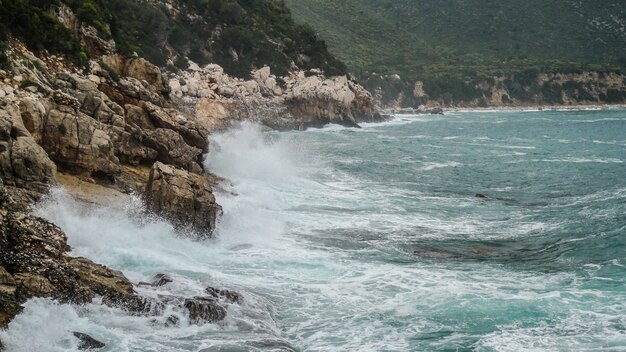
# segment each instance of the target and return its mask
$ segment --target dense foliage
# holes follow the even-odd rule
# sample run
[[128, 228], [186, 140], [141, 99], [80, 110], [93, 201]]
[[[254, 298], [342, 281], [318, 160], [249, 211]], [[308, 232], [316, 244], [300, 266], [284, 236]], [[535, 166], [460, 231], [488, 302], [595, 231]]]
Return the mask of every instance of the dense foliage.
[[[35, 0], [0, 0], [0, 42], [6, 42], [9, 33], [21, 39], [34, 50], [46, 49], [52, 52], [65, 55], [76, 63], [84, 66], [88, 60], [87, 55], [71, 32], [60, 23], [50, 11], [56, 3], [55, 1]], [[1, 44], [4, 59], [6, 44]]]
[[309, 26], [296, 24], [284, 2], [279, 0], [181, 0], [173, 2], [177, 11], [170, 11], [163, 2], [139, 0], [0, 0], [0, 31], [4, 39], [9, 32], [35, 49], [45, 49], [85, 61], [86, 55], [71, 32], [62, 25], [51, 12], [62, 3], [70, 7], [80, 21], [96, 28], [102, 38], [115, 40], [118, 51], [124, 54], [142, 56], [161, 66], [165, 66], [170, 58], [176, 66], [183, 67], [187, 64], [184, 56], [200, 64], [215, 62], [223, 66], [227, 72], [240, 77], [248, 76], [252, 68], [270, 65], [277, 74], [286, 74], [292, 62], [304, 69], [320, 68], [328, 74], [344, 74], [347, 68], [329, 53], [325, 44]]
[[[349, 0], [340, 1], [319, 0], [285, 0], [298, 20], [309, 22], [327, 40], [332, 51], [354, 71], [358, 72], [368, 87], [379, 79], [373, 73], [388, 75], [399, 73], [405, 85], [391, 79], [382, 85], [409, 93], [416, 79], [424, 81], [430, 97], [448, 100], [467, 100], [482, 95], [475, 83], [497, 76], [520, 77], [534, 72], [534, 80], [539, 72], [551, 73], [556, 72], [568, 73], [585, 71], [608, 72], [619, 72], [626, 67], [626, 1], [567, 0], [557, 1], [531, 0], [521, 2], [512, 0]], [[526, 95], [533, 94], [536, 87], [524, 84]], [[555, 94], [545, 91], [546, 98]]]

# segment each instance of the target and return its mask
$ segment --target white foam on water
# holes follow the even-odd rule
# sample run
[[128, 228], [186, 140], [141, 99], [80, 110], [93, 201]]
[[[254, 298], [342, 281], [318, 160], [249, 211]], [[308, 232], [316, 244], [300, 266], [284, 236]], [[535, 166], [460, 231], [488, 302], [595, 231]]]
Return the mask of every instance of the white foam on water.
[[442, 162], [444, 163], [438, 162], [431, 162], [425, 163], [425, 164], [421, 169], [425, 171], [430, 171], [435, 169], [453, 167], [459, 167], [463, 165], [462, 163], [454, 161], [450, 162]]
[[[247, 342], [287, 341], [301, 350], [336, 351], [425, 350], [421, 337], [438, 331], [458, 331], [455, 335], [438, 343], [465, 344], [463, 332], [484, 321], [494, 333], [484, 334], [474, 347], [485, 350], [506, 350], [507, 344], [552, 351], [591, 339], [620, 343], [620, 326], [624, 327], [623, 310], [617, 303], [619, 298], [589, 286], [573, 272], [511, 271], [501, 264], [435, 262], [394, 254], [399, 262], [379, 259], [392, 250], [379, 236], [401, 243], [403, 234], [419, 225], [425, 239], [504, 239], [545, 233], [562, 224], [525, 219], [525, 213], [510, 211], [511, 220], [470, 213], [479, 204], [484, 211], [497, 202], [478, 202], [474, 199], [448, 196], [435, 198], [438, 203], [455, 204], [460, 214], [439, 214], [437, 209], [424, 209], [418, 213], [409, 213], [402, 208], [431, 200], [421, 194], [381, 187], [333, 169], [316, 150], [321, 147], [301, 133], [264, 133], [258, 126], [243, 124], [240, 128], [213, 136], [205, 168], [227, 179], [217, 197], [225, 212], [217, 227], [217, 238], [204, 242], [190, 241], [161, 219], [143, 218], [136, 205], [87, 208], [58, 190], [36, 208], [36, 213], [58, 224], [67, 234], [74, 255], [83, 255], [122, 272], [134, 282], [144, 281], [157, 272], [170, 273], [176, 281], [161, 288], [138, 288], [142, 295], [199, 295], [207, 285], [235, 290], [244, 294], [244, 305], [230, 305], [226, 322], [201, 326], [188, 325], [182, 312], [173, 308], [158, 318], [135, 316], [95, 303], [80, 307], [38, 299], [27, 302], [25, 311], [0, 336], [10, 351], [68, 351], [76, 348], [70, 331], [81, 331], [107, 343], [107, 351], [161, 351], [253, 350]], [[535, 324], [548, 326], [544, 336], [530, 328], [510, 326], [508, 319], [499, 326], [490, 326], [489, 319], [528, 312], [536, 313]], [[601, 324], [599, 329], [561, 338], [566, 329], [554, 328], [567, 323], [568, 319], [579, 319], [585, 325]], [[181, 316], [181, 326], [166, 328], [152, 320], [163, 321], [168, 313]], [[523, 337], [546, 337], [537, 345], [524, 344]], [[55, 326], [49, 330], [37, 329], [44, 320]], [[594, 314], [579, 313], [583, 308], [593, 310]], [[442, 167], [460, 166], [448, 161]], [[335, 133], [320, 130], [303, 133]], [[396, 200], [405, 197], [406, 204]]]

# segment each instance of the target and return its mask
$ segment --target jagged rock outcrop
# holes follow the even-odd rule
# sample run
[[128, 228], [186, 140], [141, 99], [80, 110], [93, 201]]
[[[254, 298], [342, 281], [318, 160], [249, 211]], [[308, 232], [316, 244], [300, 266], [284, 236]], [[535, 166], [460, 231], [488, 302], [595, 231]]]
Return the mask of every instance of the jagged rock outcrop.
[[212, 189], [216, 181], [206, 174], [201, 175], [195, 174], [158, 162], [153, 165], [145, 191], [146, 205], [149, 210], [167, 219], [179, 228], [196, 233], [199, 239], [210, 237], [215, 227], [217, 219], [221, 212], [221, 208], [215, 201]]
[[17, 205], [0, 181], [0, 327], [5, 327], [11, 318], [21, 310], [20, 304], [32, 297], [50, 297], [64, 302], [87, 303], [97, 296], [102, 296], [104, 303], [134, 311], [141, 311], [145, 309], [145, 301], [135, 294], [132, 285], [121, 273], [96, 264], [85, 258], [73, 258], [68, 255], [69, 248], [65, 234], [56, 226], [45, 220], [15, 209], [24, 208]]
[[189, 319], [191, 323], [200, 325], [207, 323], [223, 320], [226, 316], [226, 311], [214, 298], [202, 297], [196, 297], [189, 299], [184, 300], [184, 307], [189, 311]]
[[208, 293], [211, 297], [230, 303], [234, 303], [241, 304], [243, 300], [242, 295], [237, 292], [232, 291], [223, 289], [219, 289], [212, 287], [207, 287], [204, 292]]
[[328, 123], [336, 123], [349, 126], [357, 126], [359, 121], [375, 120], [380, 116], [375, 113], [373, 98], [363, 87], [344, 76], [326, 77], [318, 70], [308, 75], [301, 71], [295, 71], [285, 78], [272, 75], [269, 67], [264, 67], [251, 73], [253, 79], [245, 81], [228, 76], [219, 65], [210, 64], [202, 68], [192, 64], [188, 70], [170, 78], [169, 83], [173, 100], [194, 113], [197, 122], [209, 130], [224, 129], [234, 120], [246, 119], [258, 122], [272, 128], [281, 130], [308, 127], [320, 127]]
[[47, 189], [47, 184], [55, 180], [56, 166], [50, 159], [42, 147], [38, 145], [36, 141], [25, 126], [18, 108], [16, 104], [11, 104], [0, 100], [0, 175], [5, 184], [25, 188], [43, 194]]

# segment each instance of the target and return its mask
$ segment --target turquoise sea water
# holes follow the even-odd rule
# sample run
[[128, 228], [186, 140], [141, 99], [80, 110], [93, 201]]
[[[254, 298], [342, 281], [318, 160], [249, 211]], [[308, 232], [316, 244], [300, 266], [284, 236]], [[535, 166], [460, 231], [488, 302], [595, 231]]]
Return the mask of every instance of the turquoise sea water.
[[[17, 351], [72, 350], [75, 345], [68, 331], [81, 330], [107, 343], [107, 351], [593, 351], [626, 351], [626, 111], [459, 112], [440, 116], [400, 116], [387, 123], [365, 124], [361, 130], [333, 126], [304, 132], [265, 133], [251, 124], [213, 137], [205, 168], [229, 179], [217, 199], [225, 208], [216, 239], [203, 243], [190, 242], [161, 221], [137, 221], [133, 205], [86, 210], [59, 191], [37, 208], [39, 213], [60, 225], [67, 233], [74, 252], [123, 271], [134, 282], [145, 280], [158, 271], [173, 274], [175, 283], [159, 289], [140, 289], [143, 295], [175, 294], [196, 295], [208, 284], [240, 291], [244, 296], [244, 305], [229, 307], [226, 322], [198, 327], [183, 322], [177, 327], [164, 327], [145, 317], [133, 317], [96, 303], [81, 308], [43, 300], [33, 300], [0, 338]], [[43, 319], [53, 322], [46, 332], [36, 328]], [[185, 314], [173, 308], [166, 314]]]

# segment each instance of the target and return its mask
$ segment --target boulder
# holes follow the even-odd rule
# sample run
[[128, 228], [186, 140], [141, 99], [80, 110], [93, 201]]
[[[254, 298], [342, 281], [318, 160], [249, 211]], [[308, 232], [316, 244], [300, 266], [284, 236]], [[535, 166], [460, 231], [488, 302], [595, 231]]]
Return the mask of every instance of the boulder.
[[153, 131], [147, 131], [145, 136], [144, 143], [147, 147], [154, 149], [157, 153], [157, 160], [180, 167], [190, 171], [201, 172], [201, 168], [198, 162], [203, 150], [188, 145], [178, 133], [170, 129], [158, 128]]
[[172, 282], [173, 282], [172, 278], [169, 275], [161, 273], [157, 273], [153, 278], [151, 285], [155, 287], [160, 287]]
[[84, 333], [78, 332], [73, 332], [73, 335], [79, 340], [78, 349], [81, 350], [95, 350], [103, 348], [106, 346], [105, 344]]
[[44, 131], [45, 137], [42, 142], [43, 147], [53, 161], [63, 169], [73, 173], [89, 173], [93, 175], [103, 175], [111, 177], [120, 173], [120, 165], [119, 160], [115, 155], [115, 150], [107, 130], [110, 130], [107, 126], [80, 112], [68, 111], [65, 105], [53, 107], [48, 115]]
[[159, 68], [143, 58], [133, 58], [126, 60], [123, 74], [141, 81], [146, 81], [150, 89], [156, 92], [169, 92], [169, 87], [162, 74]]
[[0, 109], [0, 172], [5, 184], [24, 188], [44, 194], [47, 189], [47, 184], [55, 179], [56, 171], [56, 166], [50, 159], [44, 150], [37, 143], [23, 123], [21, 114], [16, 105], [8, 105]]
[[222, 289], [218, 289], [213, 287], [207, 287], [205, 290], [210, 296], [216, 299], [222, 300], [229, 303], [234, 303], [241, 304], [244, 298], [237, 292]]
[[196, 297], [184, 300], [184, 307], [189, 311], [189, 319], [191, 323], [201, 325], [205, 323], [209, 323], [223, 320], [226, 316], [226, 310], [218, 304], [216, 300], [212, 298], [200, 297]]
[[208, 130], [198, 125], [192, 120], [186, 117], [178, 111], [174, 109], [164, 109], [149, 102], [144, 102], [142, 105], [150, 118], [152, 123], [157, 127], [168, 129], [178, 132], [182, 136], [186, 143], [197, 148], [204, 150], [207, 148]]
[[179, 228], [193, 232], [200, 239], [209, 238], [215, 228], [217, 219], [221, 212], [221, 207], [216, 203], [212, 190], [215, 183], [208, 174], [195, 174], [158, 162], [153, 165], [145, 191], [146, 203], [149, 210], [163, 217]]

